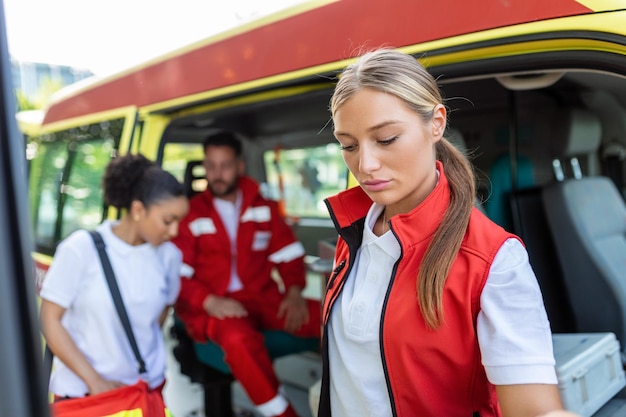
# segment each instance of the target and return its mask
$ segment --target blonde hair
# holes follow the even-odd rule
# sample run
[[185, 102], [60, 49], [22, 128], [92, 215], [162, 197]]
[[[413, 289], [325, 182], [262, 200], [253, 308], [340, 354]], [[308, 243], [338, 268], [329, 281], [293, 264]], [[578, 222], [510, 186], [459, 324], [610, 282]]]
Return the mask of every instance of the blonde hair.
[[[443, 307], [442, 298], [444, 285], [453, 263], [457, 255], [466, 232], [475, 197], [475, 182], [473, 169], [467, 157], [446, 139], [442, 138], [435, 146], [436, 157], [443, 163], [451, 194], [451, 201], [433, 239], [429, 245], [419, 268], [416, 285], [419, 308], [427, 325], [433, 329], [440, 327], [443, 321]], [[333, 117], [338, 109], [355, 93], [363, 88], [370, 88], [393, 95], [401, 99], [427, 123], [432, 120], [434, 107], [444, 103], [438, 85], [430, 73], [412, 56], [390, 49], [380, 49], [365, 54], [343, 71], [337, 84], [330, 102], [330, 110]]]

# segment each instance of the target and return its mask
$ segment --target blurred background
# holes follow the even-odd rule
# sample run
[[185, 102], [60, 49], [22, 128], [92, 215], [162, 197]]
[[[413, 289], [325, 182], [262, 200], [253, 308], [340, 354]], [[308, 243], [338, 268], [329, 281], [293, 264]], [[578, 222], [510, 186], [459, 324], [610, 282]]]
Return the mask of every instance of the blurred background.
[[51, 95], [62, 87], [92, 76], [104, 76], [121, 71], [184, 46], [238, 27], [247, 23], [304, 2], [304, 0], [232, 0], [228, 1], [208, 0], [38, 0], [4, 0], [10, 54], [19, 110], [29, 110], [43, 107]]

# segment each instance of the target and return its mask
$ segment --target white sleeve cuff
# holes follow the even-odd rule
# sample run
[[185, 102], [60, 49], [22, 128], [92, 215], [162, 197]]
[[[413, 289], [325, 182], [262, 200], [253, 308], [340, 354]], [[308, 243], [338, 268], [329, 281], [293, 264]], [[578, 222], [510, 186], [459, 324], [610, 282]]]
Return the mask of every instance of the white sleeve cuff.
[[487, 377], [490, 382], [495, 385], [530, 384], [558, 384], [556, 372], [554, 367], [549, 365], [511, 365], [507, 366], [485, 366]]

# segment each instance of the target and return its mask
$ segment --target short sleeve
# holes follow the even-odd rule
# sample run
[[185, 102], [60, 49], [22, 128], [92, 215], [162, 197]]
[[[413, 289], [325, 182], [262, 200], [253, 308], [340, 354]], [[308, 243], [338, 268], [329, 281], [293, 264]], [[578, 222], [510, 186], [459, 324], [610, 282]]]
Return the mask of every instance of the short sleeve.
[[489, 381], [496, 385], [525, 384], [536, 383], [557, 384], [550, 327], [539, 286], [530, 264], [526, 250], [518, 239], [508, 239], [499, 250], [494, 260], [484, 289], [481, 296], [481, 311], [478, 317], [477, 330], [482, 359]]
[[86, 258], [92, 257], [95, 252], [91, 238], [86, 231], [81, 230], [73, 233], [63, 241], [58, 246], [51, 265], [47, 272], [43, 281], [40, 293], [41, 298], [57, 304], [66, 309], [70, 307], [77, 296], [80, 289], [80, 282], [81, 278], [85, 272]]

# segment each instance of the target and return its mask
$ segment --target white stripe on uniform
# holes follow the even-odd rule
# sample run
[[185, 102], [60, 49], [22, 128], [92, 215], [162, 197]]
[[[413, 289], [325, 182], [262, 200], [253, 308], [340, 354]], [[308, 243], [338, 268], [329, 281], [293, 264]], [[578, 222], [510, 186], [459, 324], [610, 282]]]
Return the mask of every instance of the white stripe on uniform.
[[180, 268], [179, 273], [181, 277], [190, 278], [194, 275], [195, 271], [194, 268], [187, 264], [183, 263]]
[[271, 220], [271, 212], [269, 206], [259, 206], [255, 207], [249, 207], [244, 213], [241, 218], [241, 223], [248, 222], [254, 222], [258, 223], [267, 222]]
[[215, 224], [211, 218], [206, 218], [202, 217], [196, 219], [189, 223], [189, 228], [192, 234], [196, 237], [205, 234], [216, 234], [216, 229]]
[[269, 256], [269, 260], [274, 263], [289, 262], [294, 260], [305, 255], [305, 250], [303, 246], [300, 242], [295, 242], [286, 246], [275, 252]]

